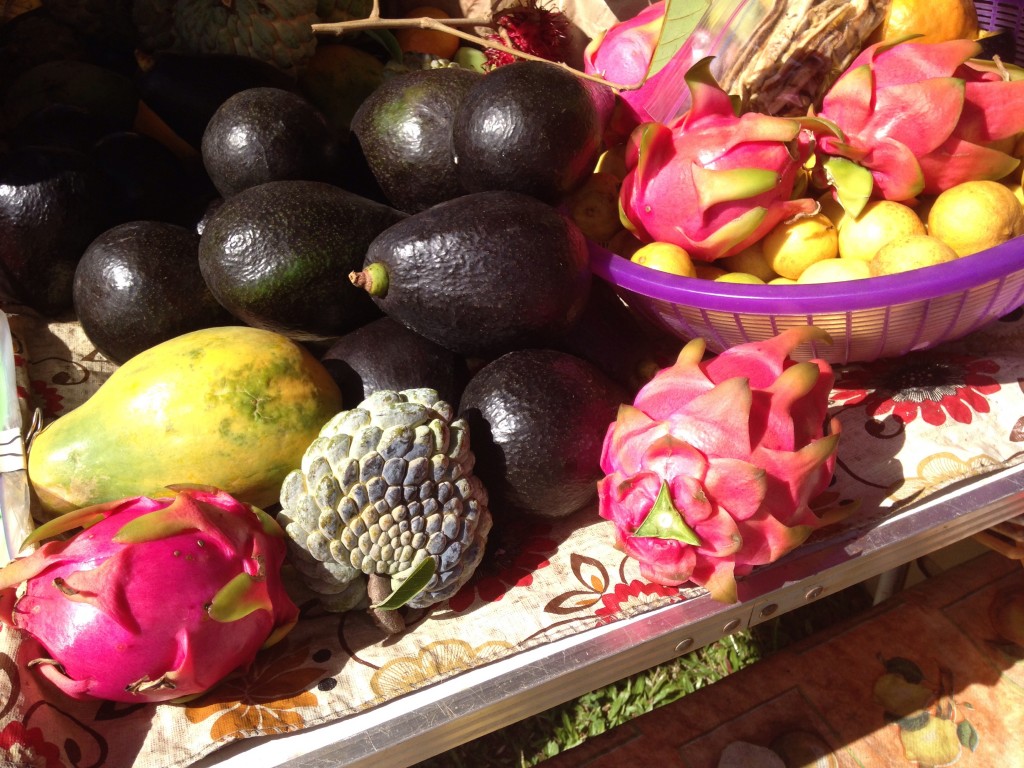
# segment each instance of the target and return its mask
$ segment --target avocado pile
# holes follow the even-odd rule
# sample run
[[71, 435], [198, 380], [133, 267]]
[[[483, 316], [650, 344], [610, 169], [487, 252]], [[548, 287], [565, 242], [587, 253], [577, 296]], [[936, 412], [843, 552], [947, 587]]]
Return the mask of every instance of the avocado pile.
[[199, 328], [241, 324], [279, 333], [309, 348], [336, 381], [348, 408], [377, 392], [428, 388], [441, 394], [472, 427], [478, 473], [488, 490], [496, 528], [511, 514], [566, 517], [595, 500], [601, 441], [620, 404], [676, 352], [676, 344], [638, 320], [609, 287], [591, 278], [587, 237], [561, 205], [595, 170], [613, 94], [550, 63], [520, 61], [484, 73], [453, 67], [391, 72], [352, 111], [350, 122], [327, 108], [341, 98], [262, 61], [238, 55], [123, 50], [95, 58], [84, 45], [80, 56], [21, 62], [9, 28], [37, 23], [54, 33], [56, 22], [41, 8], [0, 27], [0, 69], [16, 75], [1, 79], [0, 183], [15, 192], [0, 199], [0, 295], [6, 309], [77, 321], [102, 354], [118, 365], [160, 342]]

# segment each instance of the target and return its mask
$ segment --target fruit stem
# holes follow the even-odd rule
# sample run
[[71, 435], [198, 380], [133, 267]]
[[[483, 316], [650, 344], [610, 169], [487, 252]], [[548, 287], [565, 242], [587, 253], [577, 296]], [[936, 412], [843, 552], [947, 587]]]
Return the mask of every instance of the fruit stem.
[[389, 284], [389, 279], [386, 267], [382, 264], [375, 262], [368, 265], [361, 271], [354, 271], [349, 274], [349, 279], [355, 287], [365, 289], [371, 296], [381, 298], [387, 295]]

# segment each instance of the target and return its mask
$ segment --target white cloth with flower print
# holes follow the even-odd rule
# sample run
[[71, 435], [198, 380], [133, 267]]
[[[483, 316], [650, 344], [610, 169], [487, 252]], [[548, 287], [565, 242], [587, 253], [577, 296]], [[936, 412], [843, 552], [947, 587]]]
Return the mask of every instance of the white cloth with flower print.
[[[591, 507], [564, 521], [496, 528], [486, 560], [467, 587], [446, 603], [413, 621], [405, 635], [387, 642], [369, 619], [360, 613], [330, 615], [309, 603], [298, 626], [283, 642], [261, 654], [252, 668], [186, 705], [135, 706], [68, 700], [25, 666], [40, 651], [13, 630], [0, 629], [0, 765], [172, 768], [188, 765], [229, 742], [263, 735], [288, 732], [338, 720], [496, 660], [660, 606], [692, 597], [696, 590], [667, 588], [642, 581], [637, 566], [611, 546], [610, 527]], [[1017, 313], [959, 342], [894, 360], [839, 367], [830, 410], [843, 422], [835, 482], [821, 501], [823, 507], [858, 500], [860, 507], [833, 531], [869, 525], [960, 480], [1020, 462], [1024, 440], [1024, 321]], [[74, 323], [41, 324], [15, 317], [22, 398], [51, 419], [81, 403], [112, 372]]]

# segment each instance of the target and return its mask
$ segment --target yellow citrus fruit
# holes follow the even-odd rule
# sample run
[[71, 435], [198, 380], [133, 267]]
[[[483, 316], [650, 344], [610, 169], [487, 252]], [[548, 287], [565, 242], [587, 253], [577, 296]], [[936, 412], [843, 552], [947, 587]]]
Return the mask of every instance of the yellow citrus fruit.
[[869, 261], [885, 243], [898, 237], [914, 234], [926, 234], [925, 224], [913, 208], [902, 203], [885, 200], [875, 200], [868, 203], [857, 218], [847, 217], [839, 231], [838, 242], [839, 257], [852, 258]]
[[956, 260], [958, 256], [952, 248], [936, 237], [929, 235], [909, 235], [892, 240], [881, 248], [868, 264], [872, 276], [890, 275]]
[[1001, 182], [1010, 189], [1018, 200], [1024, 207], [1024, 189], [1021, 180], [1014, 181], [1004, 180]]
[[606, 173], [612, 174], [620, 183], [627, 173], [625, 158], [625, 144], [620, 144], [603, 151], [598, 158], [595, 168], [595, 172]]
[[1024, 209], [1012, 190], [998, 181], [982, 181], [965, 182], [946, 190], [937, 196], [928, 214], [928, 232], [946, 243], [960, 256], [966, 256], [998, 245], [1024, 233]]
[[631, 258], [635, 252], [644, 245], [643, 241], [639, 240], [633, 233], [626, 229], [622, 229], [611, 237], [605, 245], [609, 251], [625, 258]]
[[763, 251], [762, 242], [758, 242], [733, 255], [717, 259], [716, 263], [729, 272], [735, 272], [751, 274], [759, 278], [765, 283], [778, 276], [771, 267], [766, 260]]
[[684, 249], [676, 245], [662, 242], [653, 242], [645, 245], [635, 252], [631, 258], [632, 262], [654, 269], [673, 274], [689, 277], [696, 277], [696, 271], [692, 259]]
[[801, 274], [796, 282], [800, 284], [814, 284], [840, 282], [871, 277], [867, 262], [857, 259], [843, 259], [839, 257], [818, 261], [808, 266]]
[[755, 284], [764, 285], [765, 281], [758, 277], [752, 274], [740, 272], [727, 272], [713, 280], [716, 282], [742, 284]]
[[[460, 38], [451, 34], [431, 29], [413, 27], [396, 29], [394, 33], [398, 43], [403, 52], [412, 53], [430, 54], [442, 58], [450, 59], [454, 56], [460, 45]], [[404, 18], [411, 19], [425, 17], [435, 19], [445, 19], [450, 18], [449, 14], [443, 10], [432, 6], [417, 6], [404, 14]]]
[[838, 236], [835, 224], [823, 212], [815, 215], [791, 219], [777, 225], [762, 239], [761, 246], [766, 262], [776, 275], [796, 280], [810, 264], [838, 256]]
[[714, 280], [727, 273], [722, 268], [706, 262], [695, 262], [696, 277], [701, 279]]
[[979, 24], [974, 0], [892, 0], [883, 20], [871, 38], [870, 42], [881, 40], [891, 41], [913, 34], [924, 35], [916, 41], [931, 43], [964, 38], [975, 39], [979, 33]]
[[797, 284], [797, 281], [789, 278], [781, 277], [777, 277], [767, 282], [767, 284], [772, 285], [793, 285]]
[[820, 208], [820, 212], [827, 216], [835, 225], [837, 229], [841, 228], [846, 216], [845, 210], [830, 190], [817, 198]]
[[596, 172], [591, 174], [577, 190], [571, 194], [566, 204], [571, 217], [587, 237], [599, 243], [606, 243], [616, 234], [623, 229], [619, 215], [619, 179], [607, 172]]

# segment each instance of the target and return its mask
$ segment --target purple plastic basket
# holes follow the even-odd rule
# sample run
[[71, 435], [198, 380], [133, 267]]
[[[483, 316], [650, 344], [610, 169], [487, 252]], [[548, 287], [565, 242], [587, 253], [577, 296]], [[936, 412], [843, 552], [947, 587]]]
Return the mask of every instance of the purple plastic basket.
[[[796, 360], [817, 357], [839, 364], [895, 357], [964, 336], [1024, 304], [1024, 236], [984, 252], [910, 273], [827, 284], [772, 286], [736, 284], [669, 275], [636, 264], [591, 243], [591, 262], [594, 273], [612, 284], [625, 302], [640, 314], [683, 339], [704, 337], [710, 350], [717, 352], [740, 343], [766, 339], [789, 327], [811, 324], [827, 330], [834, 343], [808, 346], [794, 353]], [[975, 0], [981, 27], [990, 30], [1004, 30], [1014, 34], [1018, 64], [1024, 57], [1024, 1]]]

